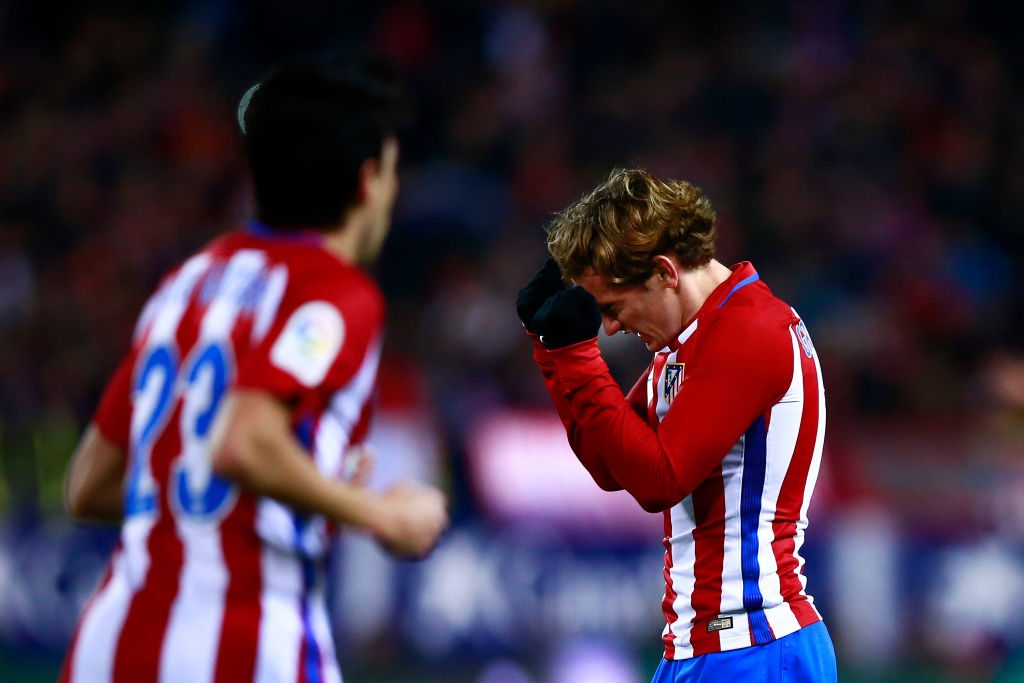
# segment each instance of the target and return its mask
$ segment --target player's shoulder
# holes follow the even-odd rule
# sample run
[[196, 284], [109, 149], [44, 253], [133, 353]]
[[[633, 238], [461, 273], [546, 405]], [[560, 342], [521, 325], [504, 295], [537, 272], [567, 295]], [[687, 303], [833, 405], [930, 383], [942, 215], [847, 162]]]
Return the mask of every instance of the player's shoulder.
[[293, 294], [300, 298], [322, 298], [349, 306], [356, 304], [372, 307], [381, 307], [383, 303], [383, 296], [379, 287], [375, 280], [359, 266], [337, 259], [326, 253], [327, 258], [318, 259], [305, 267], [295, 269], [291, 281]]
[[797, 322], [798, 318], [789, 305], [775, 295], [764, 281], [759, 278], [738, 289], [720, 306], [716, 308], [705, 324], [705, 336], [733, 343], [747, 343], [764, 344], [769, 343], [774, 339], [788, 339], [790, 326]]
[[264, 252], [268, 268], [283, 266], [287, 272], [287, 297], [293, 299], [324, 299], [348, 305], [360, 302], [369, 305], [382, 306], [383, 297], [375, 280], [357, 265], [342, 259], [325, 248], [318, 241], [304, 239], [300, 236], [295, 238], [274, 238], [245, 229], [224, 235], [221, 240], [213, 243], [208, 247], [213, 253], [223, 254], [245, 249], [255, 249]]
[[226, 233], [209, 243], [199, 254], [216, 261], [229, 262], [241, 253], [252, 252], [260, 254], [263, 270], [268, 273], [283, 272], [284, 287], [279, 311], [284, 312], [303, 310], [303, 315], [339, 316], [349, 323], [375, 328], [381, 324], [385, 305], [383, 296], [375, 280], [356, 264], [343, 260], [323, 246], [322, 241], [308, 235], [282, 235], [245, 228]]
[[279, 332], [275, 333], [269, 359], [274, 365], [289, 372], [307, 387], [314, 387], [329, 378], [348, 377], [361, 366], [370, 347], [381, 338], [384, 314], [384, 300], [379, 288], [371, 277], [356, 266], [337, 260], [332, 263], [318, 259], [313, 266], [296, 270], [296, 277], [289, 281], [278, 317]]
[[309, 257], [304, 266], [292, 268], [282, 307], [292, 322], [306, 329], [318, 328], [346, 330], [345, 335], [349, 337], [358, 330], [358, 335], [367, 335], [371, 337], [378, 334], [383, 324], [385, 309], [384, 298], [379, 287], [370, 275], [357, 266], [325, 254]]

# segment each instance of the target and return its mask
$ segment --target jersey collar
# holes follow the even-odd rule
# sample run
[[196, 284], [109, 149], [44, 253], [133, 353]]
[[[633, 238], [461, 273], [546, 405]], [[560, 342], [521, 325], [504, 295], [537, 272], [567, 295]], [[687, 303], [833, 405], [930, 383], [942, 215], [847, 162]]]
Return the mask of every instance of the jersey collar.
[[723, 307], [740, 289], [758, 280], [759, 276], [751, 263], [746, 261], [731, 266], [732, 274], [714, 290], [699, 310], [695, 318], [699, 319], [709, 311]]
[[697, 329], [700, 320], [709, 312], [723, 307], [736, 292], [759, 279], [759, 275], [750, 262], [746, 261], [731, 266], [732, 274], [716, 288], [702, 305], [694, 317], [673, 342], [662, 351], [671, 351], [678, 350], [690, 337]]
[[251, 236], [281, 243], [298, 244], [319, 247], [324, 246], [324, 235], [321, 231], [311, 228], [279, 229], [252, 218], [245, 224], [245, 232]]

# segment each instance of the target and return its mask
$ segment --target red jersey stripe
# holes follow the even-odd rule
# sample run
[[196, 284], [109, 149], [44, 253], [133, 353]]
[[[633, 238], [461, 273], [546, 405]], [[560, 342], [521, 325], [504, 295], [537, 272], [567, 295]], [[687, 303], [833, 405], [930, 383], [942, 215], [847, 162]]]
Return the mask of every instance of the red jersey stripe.
[[803, 411], [792, 458], [780, 491], [773, 525], [774, 539], [772, 546], [775, 555], [782, 596], [790, 606], [802, 628], [819, 620], [813, 608], [806, 601], [799, 575], [800, 568], [795, 551], [795, 540], [797, 533], [797, 522], [800, 518], [806, 483], [813, 458], [819, 423], [819, 396], [817, 371], [814, 359], [799, 350], [796, 357], [800, 358], [803, 387]]
[[[172, 606], [178, 593], [180, 573], [183, 562], [183, 550], [181, 542], [174, 530], [174, 520], [166, 513], [151, 530], [147, 544], [147, 551], [150, 558], [159, 558], [157, 562], [151, 562], [144, 584], [133, 598], [118, 640], [113, 672], [114, 683], [133, 683], [158, 680], [160, 656]], [[167, 498], [162, 492], [161, 498]]]
[[663, 543], [666, 550], [663, 572], [666, 588], [662, 604], [662, 609], [668, 625], [662, 639], [665, 646], [666, 658], [672, 659], [675, 652], [674, 643], [676, 636], [672, 627], [679, 618], [674, 609], [674, 604], [679, 594], [674, 590], [670, 572], [673, 567], [672, 546], [670, 541], [672, 530], [671, 509], [663, 512], [665, 536]]
[[229, 683], [235, 681], [253, 681], [255, 673], [258, 651], [261, 618], [262, 562], [261, 542], [254, 532], [256, 513], [255, 499], [250, 494], [242, 494], [231, 513], [223, 524], [224, 531], [221, 535], [221, 546], [229, 578], [226, 593], [214, 679], [215, 683]]
[[721, 651], [719, 632], [707, 632], [707, 620], [718, 618], [721, 607], [724, 558], [725, 516], [725, 491], [722, 470], [720, 464], [693, 494], [694, 517], [696, 524], [693, 534], [696, 551], [696, 559], [694, 569], [695, 583], [691, 598], [691, 604], [695, 612], [690, 639], [695, 655]]

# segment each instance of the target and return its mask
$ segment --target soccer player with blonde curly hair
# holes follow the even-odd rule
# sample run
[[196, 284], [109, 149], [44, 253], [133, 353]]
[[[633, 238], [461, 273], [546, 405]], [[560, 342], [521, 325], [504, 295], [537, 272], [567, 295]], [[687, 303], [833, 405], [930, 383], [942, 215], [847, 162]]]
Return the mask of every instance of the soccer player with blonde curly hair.
[[[835, 656], [830, 636], [805, 587], [801, 549], [807, 524], [807, 512], [821, 460], [825, 421], [824, 395], [818, 358], [804, 323], [792, 308], [774, 296], [748, 261], [728, 268], [714, 258], [715, 212], [702, 190], [685, 181], [662, 181], [641, 170], [616, 170], [598, 187], [555, 217], [548, 231], [549, 260], [517, 297], [517, 310], [536, 347], [534, 355], [578, 459], [604, 490], [627, 490], [646, 511], [663, 513], [665, 528], [664, 658], [652, 683], [737, 680], [817, 682], [837, 680]], [[599, 325], [608, 334], [635, 333], [655, 355], [649, 367], [626, 396], [611, 376], [596, 342]]]

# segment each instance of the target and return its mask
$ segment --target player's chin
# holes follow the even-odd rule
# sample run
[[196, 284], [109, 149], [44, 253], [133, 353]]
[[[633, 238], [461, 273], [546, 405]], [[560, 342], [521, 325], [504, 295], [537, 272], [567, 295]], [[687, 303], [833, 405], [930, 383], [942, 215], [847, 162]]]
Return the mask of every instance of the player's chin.
[[645, 345], [649, 350], [649, 351], [657, 353], [667, 346], [668, 342], [664, 342], [641, 334], [640, 338]]

